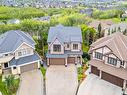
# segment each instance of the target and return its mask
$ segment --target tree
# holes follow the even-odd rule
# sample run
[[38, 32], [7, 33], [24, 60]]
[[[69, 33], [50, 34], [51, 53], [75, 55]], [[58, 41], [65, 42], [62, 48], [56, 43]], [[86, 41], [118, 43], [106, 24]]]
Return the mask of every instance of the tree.
[[8, 94], [11, 95], [12, 95], [17, 91], [18, 85], [16, 83], [13, 75], [9, 75], [8, 77], [5, 77], [5, 82]]
[[98, 38], [101, 38], [101, 34], [102, 28], [101, 23], [99, 23], [98, 28]]

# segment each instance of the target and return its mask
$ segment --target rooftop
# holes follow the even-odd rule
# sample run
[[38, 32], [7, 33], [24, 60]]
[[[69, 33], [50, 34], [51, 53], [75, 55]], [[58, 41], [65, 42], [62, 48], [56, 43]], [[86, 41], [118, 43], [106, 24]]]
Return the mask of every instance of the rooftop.
[[91, 45], [92, 49], [93, 50], [101, 47], [106, 46], [111, 49], [113, 54], [115, 54], [118, 58], [122, 60], [127, 61], [127, 52], [126, 54], [127, 50], [127, 36], [123, 35], [121, 32], [117, 32], [115, 33], [114, 33], [110, 35], [99, 39]]
[[49, 31], [48, 38], [47, 42], [51, 42], [56, 38], [60, 38], [58, 39], [62, 42], [76, 42], [74, 41], [78, 42], [82, 42], [82, 36], [81, 29], [78, 27], [67, 27], [62, 25], [58, 25], [54, 27], [51, 27]]
[[13, 30], [9, 31], [1, 35], [0, 36], [0, 53], [6, 53], [15, 51], [20, 45], [24, 42], [33, 47], [34, 48], [35, 43], [31, 36], [26, 33], [23, 32], [19, 30]]

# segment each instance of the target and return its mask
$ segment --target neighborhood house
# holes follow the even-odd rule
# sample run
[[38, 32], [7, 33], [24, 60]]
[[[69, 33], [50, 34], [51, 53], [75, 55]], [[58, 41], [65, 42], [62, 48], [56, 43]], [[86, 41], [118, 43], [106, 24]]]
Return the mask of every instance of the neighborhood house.
[[57, 27], [51, 27], [49, 31], [48, 38], [47, 43], [48, 41], [48, 45], [47, 60], [47, 65], [63, 65], [67, 66], [69, 64], [82, 64], [82, 38], [81, 29], [77, 27], [67, 27], [60, 25], [55, 26]]
[[21, 31], [17, 30], [11, 30], [13, 31], [9, 31], [1, 35], [0, 36], [0, 73], [7, 74], [20, 74], [24, 72], [40, 68], [40, 64], [41, 60], [39, 56], [35, 51], [35, 43], [30, 35], [27, 34]]
[[120, 87], [125, 88], [127, 87], [127, 37], [120, 32], [115, 32], [117, 33], [114, 33], [108, 36], [101, 38], [91, 45], [90, 50], [91, 59], [89, 63], [90, 65], [91, 73], [92, 73], [100, 77], [100, 78], [112, 83]]

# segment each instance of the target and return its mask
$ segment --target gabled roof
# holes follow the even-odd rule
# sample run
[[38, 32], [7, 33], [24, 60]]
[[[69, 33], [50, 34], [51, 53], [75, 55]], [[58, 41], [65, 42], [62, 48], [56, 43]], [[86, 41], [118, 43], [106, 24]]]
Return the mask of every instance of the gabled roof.
[[82, 42], [82, 36], [81, 29], [77, 27], [68, 27], [60, 25], [55, 26], [57, 27], [51, 27], [49, 31], [48, 38], [47, 42], [52, 42], [54, 38], [59, 37], [60, 40], [61, 38], [61, 41], [66, 42]]
[[29, 45], [34, 48], [35, 43], [31, 36], [19, 30], [11, 30], [13, 31], [9, 31], [1, 35], [0, 36], [0, 53], [4, 53], [13, 52], [23, 43], [25, 43]]
[[118, 32], [114, 33], [106, 37], [101, 38], [95, 42], [91, 45], [93, 51], [93, 49], [95, 49], [105, 46], [109, 47], [112, 51], [112, 53], [116, 55], [119, 59], [126, 61], [127, 61], [127, 36], [123, 35], [121, 32]]

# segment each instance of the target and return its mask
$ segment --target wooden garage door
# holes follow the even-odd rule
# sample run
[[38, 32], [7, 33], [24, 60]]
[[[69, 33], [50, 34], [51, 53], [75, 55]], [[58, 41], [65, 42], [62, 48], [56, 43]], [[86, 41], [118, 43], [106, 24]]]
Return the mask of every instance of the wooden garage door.
[[92, 73], [98, 76], [100, 75], [100, 70], [97, 69], [97, 67], [91, 66], [91, 73]]
[[102, 73], [102, 79], [103, 79], [118, 86], [123, 87], [123, 84], [124, 80], [122, 79], [107, 73], [103, 72]]
[[20, 67], [21, 73], [33, 70], [38, 68], [38, 63], [33, 63], [31, 64], [25, 65]]
[[63, 58], [50, 58], [49, 60], [49, 64], [52, 65], [65, 65], [65, 59]]
[[67, 60], [68, 64], [75, 64], [75, 57], [69, 57]]

